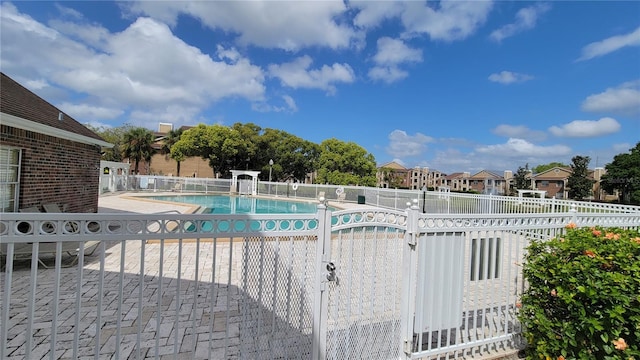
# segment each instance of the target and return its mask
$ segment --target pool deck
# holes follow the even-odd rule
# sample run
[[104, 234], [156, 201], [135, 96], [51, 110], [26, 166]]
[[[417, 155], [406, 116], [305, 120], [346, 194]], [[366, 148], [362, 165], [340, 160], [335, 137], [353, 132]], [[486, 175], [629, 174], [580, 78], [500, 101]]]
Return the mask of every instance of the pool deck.
[[[167, 202], [135, 198], [140, 193], [122, 193], [100, 196], [98, 209], [99, 213], [134, 213], [147, 214], [176, 213], [187, 214], [196, 212], [199, 207]], [[11, 303], [17, 305], [11, 310], [14, 317], [23, 311], [21, 304], [28, 304], [28, 291], [23, 291], [30, 282], [30, 272], [27, 263], [16, 267], [13, 272], [13, 281], [16, 291], [12, 294]], [[82, 329], [87, 329], [89, 336], [81, 339], [78, 350], [81, 358], [90, 357], [94, 351], [92, 330], [95, 332], [96, 309], [87, 309], [88, 313], [84, 315], [80, 325]], [[9, 329], [8, 360], [25, 359], [25, 328], [22, 323]], [[181, 346], [178, 352], [179, 358], [189, 359], [196, 358], [204, 359], [210, 357], [207, 353], [208, 347], [207, 342], [198, 342], [194, 349], [190, 346], [192, 337], [181, 334]], [[37, 324], [38, 331], [33, 335], [33, 343], [38, 344], [31, 353], [32, 359], [44, 359], [50, 357], [50, 350], [45, 340], [50, 334], [45, 331], [49, 324], [45, 321]], [[172, 359], [174, 335], [172, 331], [174, 324], [169, 322], [161, 324], [160, 339], [160, 359]], [[58, 327], [58, 331], [68, 329], [69, 333], [58, 333], [58, 343], [54, 358], [70, 358], [72, 349], [73, 326]], [[39, 280], [36, 298], [47, 299], [53, 291], [53, 281], [54, 269], [38, 269]], [[85, 272], [85, 289], [87, 293], [98, 293], [94, 285], [93, 277], [98, 273], [99, 263], [88, 261], [84, 265]], [[100, 355], [109, 358], [115, 351], [115, 335], [110, 328], [102, 334]], [[119, 247], [112, 247], [105, 258], [105, 270], [110, 273], [119, 273], [120, 255]], [[63, 268], [60, 273], [63, 279], [62, 292], [67, 291], [66, 287], [73, 287], [76, 270], [72, 268]], [[121, 358], [125, 359], [135, 357], [134, 342], [128, 341], [121, 345]], [[216, 359], [237, 358], [237, 354], [227, 354], [225, 349], [221, 346], [212, 350], [211, 358]], [[329, 206], [341, 209], [371, 207], [366, 205], [343, 202], [329, 202]], [[59, 313], [65, 315], [64, 321], [70, 320], [65, 317], [73, 312], [73, 302], [60, 302]], [[182, 269], [185, 274], [194, 273], [195, 261], [189, 257], [182, 262]], [[159, 251], [153, 247], [147, 249], [146, 258], [149, 263], [159, 262]], [[46, 313], [52, 305], [47, 301], [37, 301], [36, 314]], [[155, 329], [148, 330], [146, 326], [142, 336], [146, 343], [156, 338]], [[134, 258], [141, 243], [132, 241], [126, 250]], [[164, 266], [168, 269], [177, 267], [174, 257], [164, 257]], [[214, 339], [224, 339], [226, 330], [215, 328]], [[208, 338], [207, 327], [198, 327], [198, 338]], [[241, 256], [240, 252], [233, 257], [233, 268], [239, 268]], [[122, 311], [126, 313], [136, 311], [132, 304], [127, 302], [122, 306], [132, 306]], [[151, 350], [144, 348], [142, 358], [151, 357]], [[135, 325], [127, 323], [124, 332], [133, 331]], [[105, 288], [117, 286], [106, 281]], [[237, 336], [239, 330], [234, 328], [231, 336]], [[168, 251], [177, 244], [166, 244]], [[219, 267], [223, 269], [229, 266], [225, 263], [221, 263]], [[229, 257], [223, 256], [221, 262], [228, 261]], [[153, 195], [164, 195], [176, 193], [156, 193]], [[239, 279], [234, 276], [233, 283], [239, 283]], [[94, 297], [85, 301], [98, 301]], [[239, 343], [238, 337], [230, 340]], [[115, 276], [109, 280], [118, 280]], [[0, 281], [4, 283], [4, 275]]]

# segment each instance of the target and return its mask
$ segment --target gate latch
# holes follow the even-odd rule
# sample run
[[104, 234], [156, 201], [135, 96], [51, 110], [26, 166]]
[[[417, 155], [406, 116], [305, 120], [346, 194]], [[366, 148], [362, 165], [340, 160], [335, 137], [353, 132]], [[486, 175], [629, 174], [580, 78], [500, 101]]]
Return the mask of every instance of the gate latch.
[[336, 281], [336, 276], [335, 272], [336, 268], [335, 264], [332, 262], [328, 262], [326, 266], [327, 273], [326, 278], [329, 281]]

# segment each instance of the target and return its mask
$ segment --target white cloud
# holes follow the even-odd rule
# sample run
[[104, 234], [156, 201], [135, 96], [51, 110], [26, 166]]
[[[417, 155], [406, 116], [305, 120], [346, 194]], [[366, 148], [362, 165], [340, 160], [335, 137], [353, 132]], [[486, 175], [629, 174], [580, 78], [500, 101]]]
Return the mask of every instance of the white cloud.
[[124, 111], [119, 109], [99, 106], [93, 106], [89, 104], [76, 104], [66, 102], [57, 106], [60, 108], [66, 113], [67, 113], [77, 120], [81, 119], [82, 122], [89, 121], [93, 121], [97, 119], [102, 119], [106, 120], [110, 119], [114, 119], [124, 114]]
[[406, 30], [405, 36], [427, 34], [433, 40], [451, 41], [464, 39], [472, 34], [485, 22], [490, 11], [493, 5], [492, 1], [445, 1], [439, 2], [437, 6], [430, 2], [409, 1], [404, 3], [405, 8], [401, 15], [401, 20]]
[[588, 60], [590, 59], [608, 54], [628, 46], [640, 46], [640, 26], [637, 29], [627, 34], [614, 36], [606, 39], [588, 44], [582, 50], [581, 57], [576, 60], [578, 61]]
[[491, 74], [488, 78], [490, 81], [499, 83], [503, 84], [507, 84], [518, 83], [528, 81], [533, 79], [534, 77], [530, 75], [517, 73], [508, 71], [502, 71], [499, 73], [495, 73]]
[[377, 52], [372, 59], [376, 64], [368, 73], [369, 77], [374, 80], [380, 80], [389, 83], [402, 79], [408, 76], [408, 72], [399, 68], [399, 64], [411, 62], [422, 62], [422, 54], [421, 50], [415, 49], [408, 46], [401, 40], [387, 37], [383, 37], [377, 40]]
[[264, 102], [260, 103], [256, 103], [252, 104], [252, 109], [259, 112], [281, 112], [292, 113], [297, 112], [298, 109], [294, 99], [288, 95], [283, 95], [282, 98], [284, 105], [280, 106], [271, 105]]
[[408, 76], [408, 72], [400, 69], [396, 66], [375, 66], [369, 70], [368, 75], [370, 79], [377, 81], [382, 81], [387, 83], [391, 83], [405, 78]]
[[388, 136], [389, 144], [386, 149], [387, 153], [393, 156], [400, 158], [420, 155], [425, 152], [427, 144], [434, 141], [434, 139], [421, 133], [417, 133], [414, 135], [409, 135], [404, 131], [396, 129], [391, 132]]
[[[0, 14], [0, 30], [3, 36], [2, 51], [2, 70], [14, 78], [38, 78], [37, 86], [49, 84], [46, 90], [64, 87], [67, 94], [58, 94], [48, 100], [66, 102], [70, 108], [75, 102], [68, 99], [72, 96], [91, 100], [90, 106], [100, 110], [93, 111], [92, 116], [112, 116], [111, 112], [103, 109], [116, 109], [137, 114], [147, 112], [157, 116], [156, 109], [190, 109], [190, 116], [219, 100], [228, 97], [243, 98], [252, 102], [264, 100], [264, 75], [261, 68], [252, 64], [233, 49], [218, 48], [217, 58], [213, 58], [176, 37], [166, 25], [148, 18], [139, 18], [121, 32], [111, 33], [99, 26], [76, 23], [51, 22], [61, 31], [48, 27], [21, 13], [11, 3], [2, 3]], [[82, 35], [85, 29], [94, 35]], [[132, 119], [144, 119], [139, 114]], [[182, 114], [171, 114], [182, 119]]]
[[349, 3], [351, 7], [359, 10], [353, 21], [353, 24], [358, 27], [371, 28], [378, 26], [384, 20], [398, 17], [404, 9], [403, 3], [395, 1], [353, 1]]
[[612, 145], [612, 150], [616, 152], [617, 153], [628, 153], [629, 151], [632, 147], [632, 145], [628, 143], [618, 143]]
[[550, 4], [543, 3], [539, 3], [532, 6], [520, 9], [516, 14], [515, 22], [504, 26], [494, 31], [490, 34], [490, 38], [495, 41], [500, 42], [504, 39], [515, 35], [520, 32], [534, 28], [539, 17], [551, 8]]
[[510, 138], [506, 143], [501, 144], [481, 146], [475, 149], [477, 152], [483, 154], [489, 154], [499, 158], [510, 157], [548, 157], [553, 156], [560, 157], [570, 154], [571, 150], [570, 148], [564, 145], [539, 146], [525, 140], [516, 138]]
[[515, 126], [506, 124], [502, 124], [491, 130], [494, 134], [510, 138], [516, 138], [534, 141], [543, 141], [546, 137], [546, 133], [541, 131], [536, 131], [529, 128], [523, 125]]
[[206, 26], [212, 29], [220, 29], [228, 33], [237, 34], [237, 42], [242, 45], [254, 45], [267, 48], [278, 48], [290, 51], [297, 51], [305, 47], [320, 46], [336, 49], [348, 47], [359, 35], [351, 28], [337, 21], [348, 9], [343, 1], [308, 1], [295, 3], [275, 1], [177, 1], [138, 1], [122, 5], [129, 14], [150, 16], [175, 26], [179, 15], [187, 15], [199, 20]]
[[606, 112], [624, 115], [636, 115], [640, 114], [640, 80], [638, 80], [624, 83], [614, 88], [609, 88], [601, 93], [588, 96], [582, 103], [581, 108], [584, 111], [601, 113]]
[[422, 62], [422, 54], [421, 50], [412, 48], [406, 45], [402, 40], [389, 38], [390, 37], [383, 37], [377, 40], [377, 52], [373, 59], [378, 65], [393, 65], [408, 62]]
[[553, 135], [561, 137], [596, 137], [611, 134], [619, 131], [621, 126], [615, 119], [607, 117], [595, 121], [591, 120], [575, 120], [561, 126], [553, 126], [548, 129]]
[[296, 89], [298, 88], [319, 89], [325, 90], [329, 94], [334, 94], [336, 90], [335, 83], [352, 83], [355, 79], [354, 70], [347, 64], [343, 64], [335, 63], [330, 66], [324, 65], [318, 69], [309, 69], [313, 61], [310, 56], [305, 55], [296, 59], [291, 62], [278, 65], [276, 64], [269, 65], [269, 75], [280, 79], [282, 85]]

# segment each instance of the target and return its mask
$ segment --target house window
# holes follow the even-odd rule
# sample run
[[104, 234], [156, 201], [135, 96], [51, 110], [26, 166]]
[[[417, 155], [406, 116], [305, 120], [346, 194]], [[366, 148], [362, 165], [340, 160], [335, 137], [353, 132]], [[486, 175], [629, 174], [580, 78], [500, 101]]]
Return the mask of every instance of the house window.
[[496, 279], [500, 277], [501, 251], [501, 238], [482, 238], [480, 239], [472, 239], [471, 248], [471, 256], [470, 279], [471, 281], [488, 279]]
[[549, 185], [549, 181], [541, 181], [541, 186], [546, 187], [550, 186]]
[[18, 204], [20, 171], [21, 153], [20, 149], [2, 146], [0, 149], [0, 211], [5, 212], [13, 212], [17, 211]]

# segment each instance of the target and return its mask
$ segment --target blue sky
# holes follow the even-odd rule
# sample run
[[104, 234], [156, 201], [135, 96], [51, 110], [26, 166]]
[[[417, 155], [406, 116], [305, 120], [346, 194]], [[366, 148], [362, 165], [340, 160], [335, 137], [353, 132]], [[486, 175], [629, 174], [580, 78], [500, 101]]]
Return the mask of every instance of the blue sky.
[[156, 130], [160, 121], [179, 125], [253, 123], [262, 127], [280, 129], [317, 143], [329, 138], [356, 142], [374, 155], [379, 165], [394, 160], [408, 167], [425, 166], [445, 172], [491, 170], [515, 170], [527, 162], [531, 167], [554, 161], [569, 163], [574, 155], [591, 156], [591, 167], [602, 166], [640, 141], [640, 1], [562, 1], [540, 2], [510, 1], [437, 2], [345, 1], [146, 1], [136, 2], [4, 1], [0, 9], [0, 70], [80, 121], [98, 126], [118, 126], [126, 123]]

